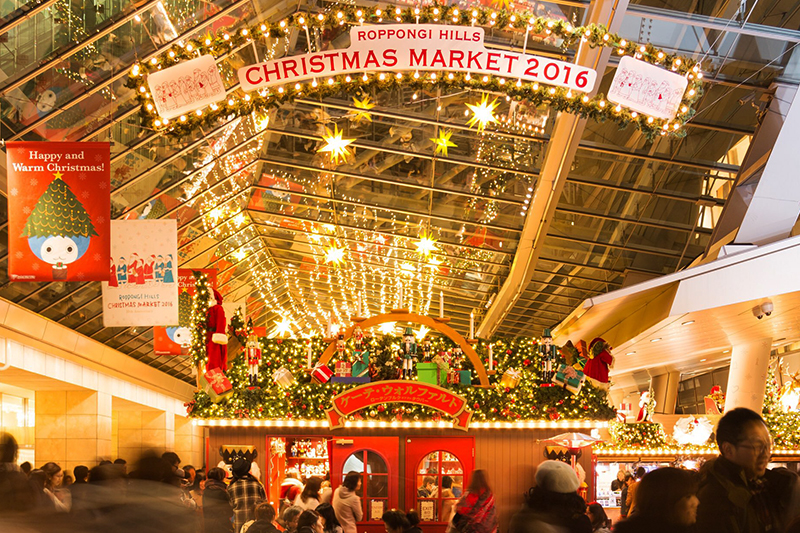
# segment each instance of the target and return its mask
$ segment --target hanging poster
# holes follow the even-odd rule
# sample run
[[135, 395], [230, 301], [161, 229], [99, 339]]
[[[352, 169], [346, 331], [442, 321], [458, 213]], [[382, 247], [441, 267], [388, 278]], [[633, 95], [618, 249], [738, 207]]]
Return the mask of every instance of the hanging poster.
[[[156, 355], [179, 355], [186, 353], [191, 342], [190, 320], [193, 303], [193, 297], [196, 292], [194, 272], [198, 271], [206, 274], [211, 288], [217, 288], [216, 269], [178, 269], [178, 320], [177, 325], [169, 326], [157, 326], [153, 327], [154, 343], [154, 351]], [[170, 263], [166, 262], [164, 268], [170, 268]]]
[[161, 117], [170, 119], [225, 99], [226, 95], [225, 87], [221, 79], [218, 67], [213, 56], [205, 55], [200, 57], [148, 75], [147, 82], [150, 88], [157, 111]]
[[385, 512], [385, 500], [370, 500], [370, 520], [375, 521], [380, 521], [382, 517]]
[[33, 142], [7, 142], [7, 153], [9, 233], [9, 280], [14, 281], [110, 281], [110, 276], [110, 145], [105, 143]]
[[177, 221], [173, 219], [161, 220], [136, 220], [130, 221], [116, 220], [111, 223], [112, 242], [111, 246], [112, 268], [116, 269], [117, 275], [111, 282], [102, 284], [103, 308], [104, 327], [127, 326], [152, 326], [179, 323], [177, 276]]
[[687, 87], [688, 81], [686, 77], [629, 56], [625, 56], [621, 59], [608, 93], [608, 99], [632, 110], [658, 118], [670, 120], [674, 118]]

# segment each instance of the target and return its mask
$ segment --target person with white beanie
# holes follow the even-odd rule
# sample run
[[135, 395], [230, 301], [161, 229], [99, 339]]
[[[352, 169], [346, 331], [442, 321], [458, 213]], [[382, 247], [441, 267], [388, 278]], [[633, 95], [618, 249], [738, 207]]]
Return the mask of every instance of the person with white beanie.
[[531, 488], [525, 496], [526, 501], [522, 510], [515, 514], [509, 526], [509, 533], [543, 533], [547, 532], [592, 533], [592, 523], [586, 514], [586, 502], [576, 493], [581, 484], [576, 473], [569, 464], [559, 461], [547, 460], [538, 466], [535, 476], [535, 486]]

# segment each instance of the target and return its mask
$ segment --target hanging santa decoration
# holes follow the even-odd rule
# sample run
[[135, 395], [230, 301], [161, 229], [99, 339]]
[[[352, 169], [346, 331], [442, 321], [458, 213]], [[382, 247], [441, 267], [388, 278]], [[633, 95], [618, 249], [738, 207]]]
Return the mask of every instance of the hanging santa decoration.
[[227, 348], [228, 338], [226, 332], [226, 319], [225, 312], [222, 305], [223, 300], [222, 296], [217, 289], [212, 289], [212, 296], [209, 300], [209, 308], [207, 312], [206, 329], [207, 370], [220, 369], [224, 372], [227, 371]]
[[588, 352], [588, 359], [585, 365], [584, 370], [586, 377], [593, 381], [592, 383], [603, 388], [607, 388], [609, 380], [609, 368], [613, 363], [614, 360], [610, 352], [612, 348], [604, 339], [597, 337], [590, 342]]

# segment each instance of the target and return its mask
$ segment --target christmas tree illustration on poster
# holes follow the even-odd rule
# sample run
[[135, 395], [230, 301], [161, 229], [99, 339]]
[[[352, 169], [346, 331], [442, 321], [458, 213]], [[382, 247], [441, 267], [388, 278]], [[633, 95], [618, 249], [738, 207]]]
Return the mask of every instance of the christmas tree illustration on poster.
[[13, 281], [108, 281], [112, 268], [110, 256], [110, 158], [109, 143], [9, 142], [7, 146], [8, 163], [9, 235], [9, 279]]

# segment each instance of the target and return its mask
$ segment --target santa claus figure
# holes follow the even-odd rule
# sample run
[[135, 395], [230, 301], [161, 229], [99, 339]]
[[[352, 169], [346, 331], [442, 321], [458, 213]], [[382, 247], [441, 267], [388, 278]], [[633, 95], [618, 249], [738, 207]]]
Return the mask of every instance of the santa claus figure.
[[654, 412], [656, 401], [652, 397], [651, 392], [648, 390], [641, 393], [639, 404], [640, 409], [635, 422], [652, 422], [652, 416]]
[[216, 289], [212, 289], [212, 297], [209, 301], [209, 308], [207, 313], [206, 332], [206, 342], [208, 363], [207, 364], [207, 370], [212, 370], [217, 368], [224, 372], [227, 371], [227, 346], [226, 321], [225, 312], [222, 306], [223, 299], [221, 295]]
[[589, 345], [588, 358], [584, 368], [585, 376], [593, 380], [593, 384], [602, 386], [608, 384], [609, 378], [609, 366], [612, 365], [614, 359], [610, 353], [611, 349], [610, 345], [603, 339], [598, 337], [592, 340]]
[[258, 338], [255, 334], [250, 334], [246, 347], [246, 352], [248, 368], [249, 389], [258, 389], [259, 371], [259, 365], [261, 360], [262, 354]]

